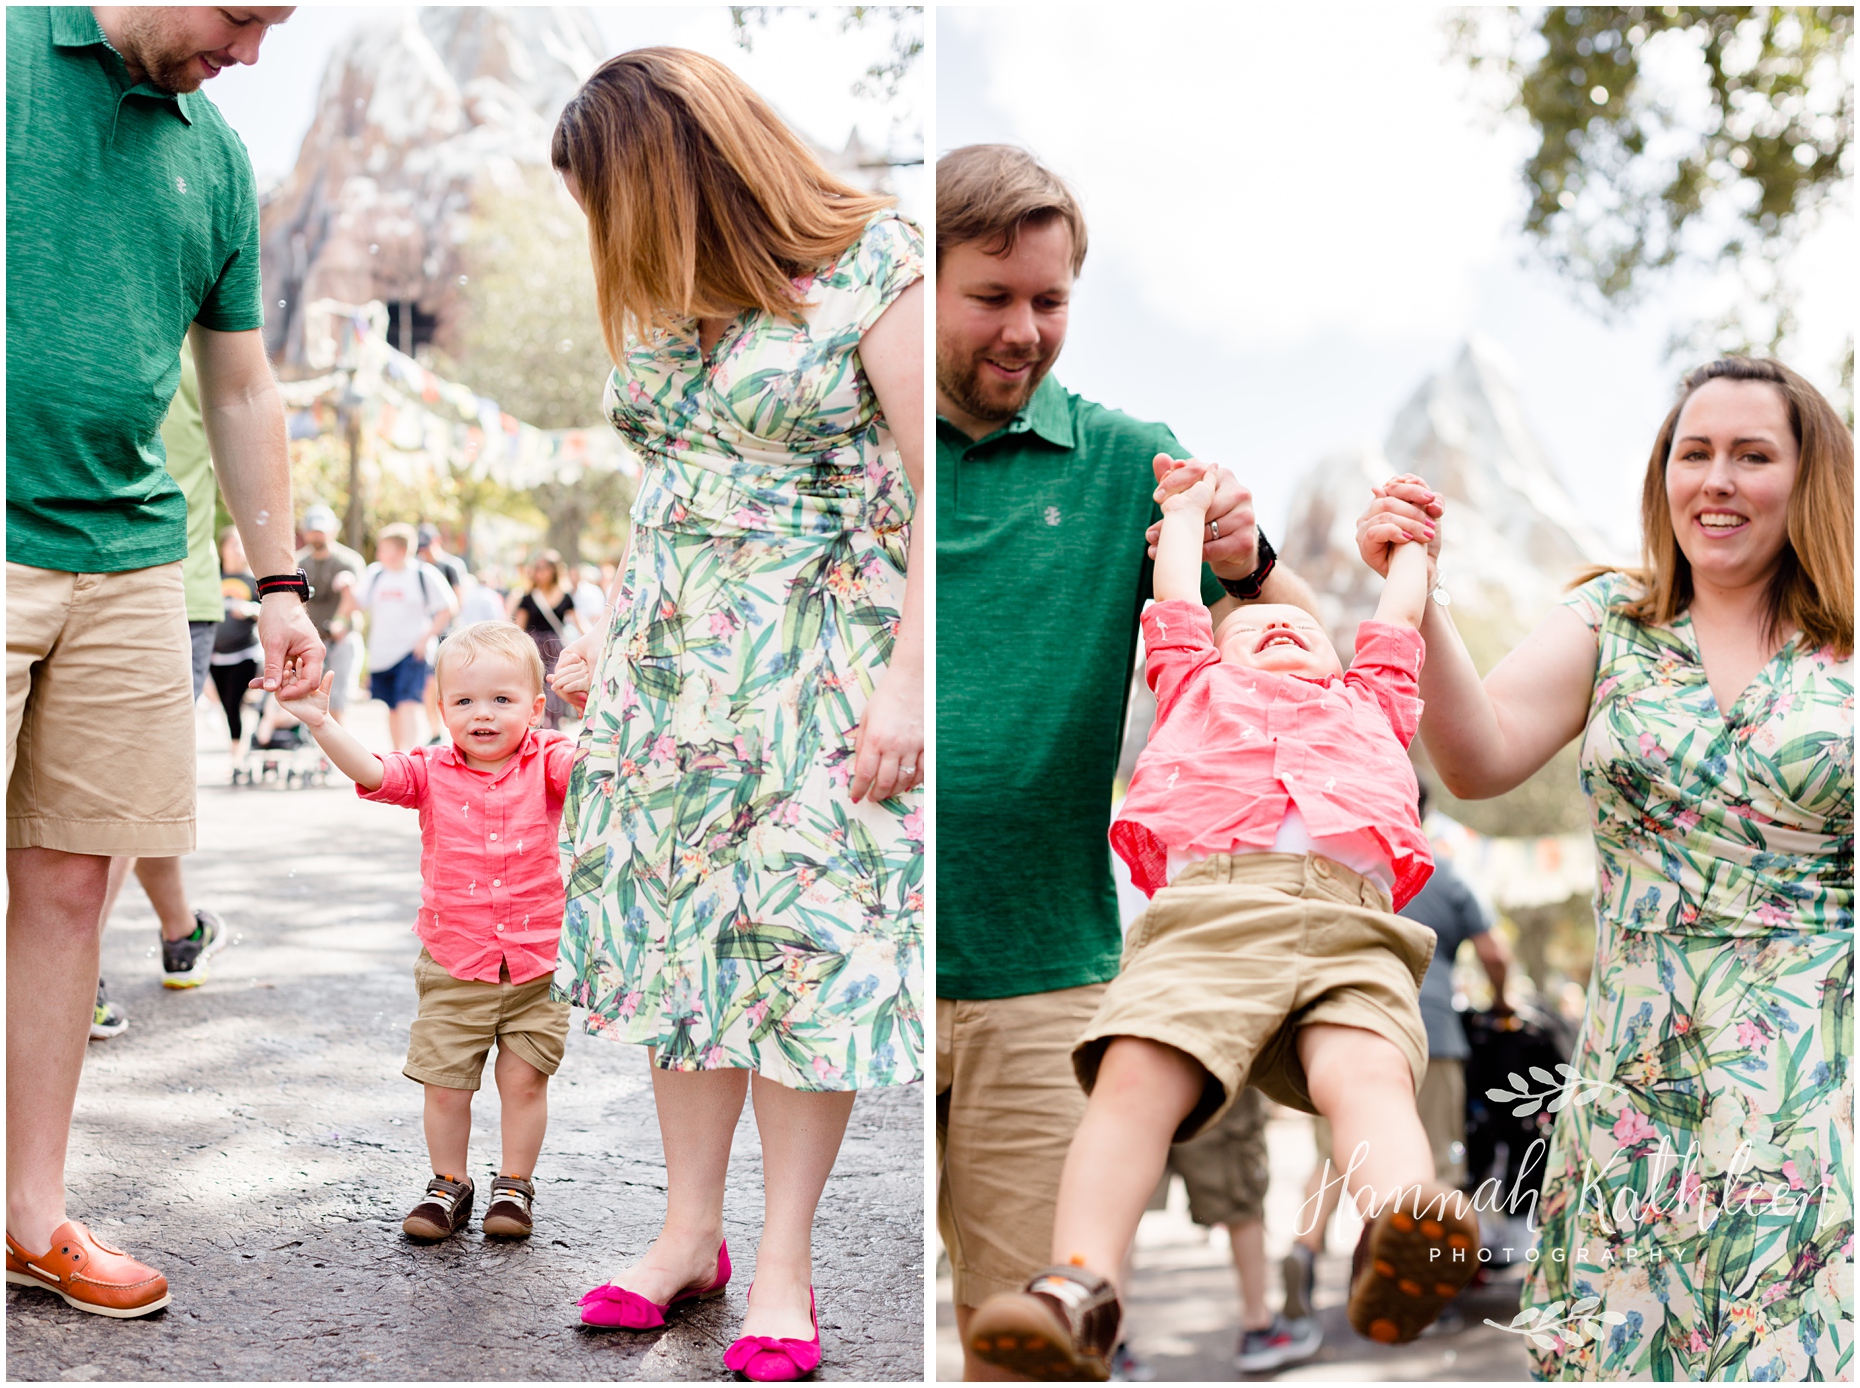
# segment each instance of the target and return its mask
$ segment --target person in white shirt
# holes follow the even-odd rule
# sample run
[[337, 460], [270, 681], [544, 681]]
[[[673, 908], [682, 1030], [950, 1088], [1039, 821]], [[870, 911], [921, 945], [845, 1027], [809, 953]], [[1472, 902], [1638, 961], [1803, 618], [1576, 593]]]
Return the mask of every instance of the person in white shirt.
[[429, 656], [438, 636], [451, 622], [458, 606], [445, 576], [432, 566], [410, 556], [415, 538], [413, 527], [403, 524], [385, 526], [377, 539], [378, 561], [368, 566], [359, 583], [344, 593], [340, 615], [346, 617], [358, 610], [367, 613], [367, 644], [371, 696], [388, 704], [391, 739], [397, 752], [419, 745], [419, 712], [429, 671]]

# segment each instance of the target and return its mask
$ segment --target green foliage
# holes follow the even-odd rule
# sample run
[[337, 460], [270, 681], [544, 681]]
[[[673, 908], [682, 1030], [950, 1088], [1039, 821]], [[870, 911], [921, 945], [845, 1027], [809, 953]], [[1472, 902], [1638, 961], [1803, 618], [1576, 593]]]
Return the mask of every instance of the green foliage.
[[[1527, 116], [1539, 139], [1522, 172], [1531, 199], [1524, 225], [1556, 265], [1606, 307], [1629, 305], [1645, 287], [1649, 274], [1692, 256], [1704, 263], [1757, 251], [1772, 261], [1792, 250], [1843, 179], [1843, 160], [1853, 134], [1853, 88], [1842, 72], [1853, 39], [1851, 7], [1701, 7], [1672, 5], [1511, 10], [1508, 42], [1495, 54], [1484, 41], [1484, 16], [1468, 11], [1455, 20], [1461, 53], [1475, 68], [1497, 66], [1509, 79], [1511, 104]], [[1686, 68], [1690, 92], [1660, 79]], [[1787, 312], [1778, 315], [1777, 335], [1787, 334]]]
[[497, 401], [505, 412], [543, 429], [585, 427], [601, 423], [600, 401], [612, 365], [601, 333], [584, 218], [550, 170], [525, 169], [521, 188], [510, 192], [486, 187], [475, 196], [472, 229], [460, 253], [466, 274], [445, 327], [444, 350], [434, 353], [433, 369]]

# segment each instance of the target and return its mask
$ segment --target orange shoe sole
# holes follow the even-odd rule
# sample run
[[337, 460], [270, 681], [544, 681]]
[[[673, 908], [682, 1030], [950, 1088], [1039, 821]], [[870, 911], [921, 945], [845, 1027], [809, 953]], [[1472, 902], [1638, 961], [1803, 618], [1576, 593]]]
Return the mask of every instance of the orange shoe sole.
[[1475, 1218], [1430, 1210], [1419, 1218], [1404, 1210], [1390, 1210], [1377, 1217], [1371, 1228], [1367, 1264], [1353, 1287], [1346, 1314], [1353, 1329], [1366, 1338], [1385, 1344], [1404, 1343], [1415, 1339], [1478, 1272], [1479, 1232]]
[[1108, 1365], [1094, 1355], [1079, 1352], [1072, 1346], [1068, 1326], [1039, 1298], [1027, 1293], [1009, 1293], [991, 1297], [977, 1310], [969, 1330], [969, 1348], [982, 1360], [1033, 1381], [1108, 1381]]

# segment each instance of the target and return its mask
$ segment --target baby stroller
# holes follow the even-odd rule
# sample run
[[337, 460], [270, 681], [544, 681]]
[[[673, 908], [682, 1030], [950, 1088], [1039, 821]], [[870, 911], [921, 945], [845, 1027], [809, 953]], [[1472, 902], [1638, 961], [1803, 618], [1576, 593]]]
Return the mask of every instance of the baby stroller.
[[249, 711], [257, 716], [242, 757], [233, 764], [232, 785], [257, 785], [265, 781], [281, 782], [286, 789], [329, 783], [332, 767], [304, 726], [278, 704], [273, 694], [255, 690], [256, 699], [250, 701]]
[[[1561, 1087], [1563, 1077], [1556, 1067], [1568, 1062], [1571, 1046], [1553, 1019], [1528, 1006], [1508, 1016], [1470, 1012], [1461, 1015], [1471, 1052], [1464, 1069], [1467, 1100], [1466, 1167], [1473, 1185], [1496, 1177], [1499, 1194], [1495, 1215], [1521, 1230], [1523, 1219], [1534, 1215], [1547, 1163], [1549, 1137], [1557, 1115], [1548, 1112], [1548, 1098], [1532, 1113], [1515, 1117], [1513, 1111], [1530, 1100], [1497, 1101], [1488, 1096], [1490, 1089], [1518, 1093], [1512, 1074], [1525, 1078], [1530, 1099]], [[1545, 1083], [1533, 1070], [1551, 1075], [1552, 1083]]]

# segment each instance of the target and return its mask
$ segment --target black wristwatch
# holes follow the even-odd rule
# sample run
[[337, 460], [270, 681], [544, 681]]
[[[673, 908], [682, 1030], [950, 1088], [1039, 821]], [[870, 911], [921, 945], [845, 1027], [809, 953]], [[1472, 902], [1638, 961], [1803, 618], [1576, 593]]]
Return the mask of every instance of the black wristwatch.
[[1276, 564], [1276, 553], [1263, 532], [1256, 527], [1257, 568], [1244, 580], [1230, 580], [1217, 574], [1217, 579], [1228, 594], [1240, 600], [1250, 601], [1259, 599], [1264, 582]]
[[256, 580], [256, 589], [260, 599], [275, 593], [293, 593], [306, 603], [314, 596], [314, 590], [304, 569], [300, 567], [294, 573], [261, 577]]

